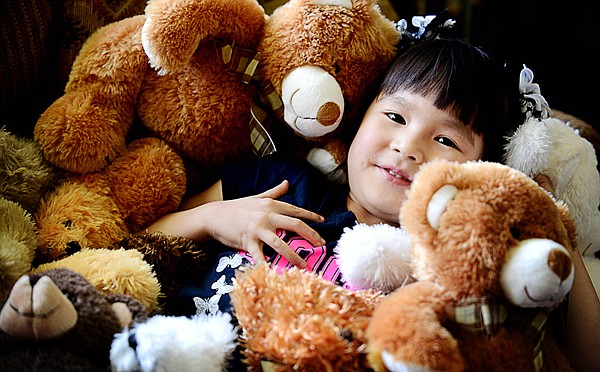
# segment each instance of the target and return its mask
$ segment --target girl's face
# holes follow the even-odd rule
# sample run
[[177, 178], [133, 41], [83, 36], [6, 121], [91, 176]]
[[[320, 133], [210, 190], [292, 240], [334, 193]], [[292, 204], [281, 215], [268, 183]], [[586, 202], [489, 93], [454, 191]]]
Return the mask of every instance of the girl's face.
[[400, 208], [406, 197], [405, 193], [410, 187], [414, 176], [422, 164], [437, 158], [461, 162], [480, 159], [483, 154], [483, 138], [475, 133], [447, 111], [438, 110], [433, 104], [435, 99], [403, 91], [390, 95], [380, 95], [369, 107], [349, 150], [348, 161], [348, 173], [350, 190], [348, 202], [349, 209], [357, 215], [358, 221], [370, 224], [383, 222], [397, 225]]

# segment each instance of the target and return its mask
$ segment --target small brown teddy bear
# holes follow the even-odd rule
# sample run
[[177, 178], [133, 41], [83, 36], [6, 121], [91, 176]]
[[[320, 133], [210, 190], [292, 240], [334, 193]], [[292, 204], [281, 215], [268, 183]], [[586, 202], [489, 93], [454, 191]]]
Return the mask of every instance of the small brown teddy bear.
[[376, 304], [382, 299], [381, 294], [375, 291], [351, 291], [343, 288], [312, 273], [293, 268], [280, 273], [264, 264], [238, 273], [231, 296], [235, 314], [242, 329], [241, 342], [248, 366], [253, 370], [261, 370], [261, 366], [270, 370], [345, 371], [354, 371], [368, 368], [366, 361], [364, 350], [366, 328]]
[[80, 275], [68, 269], [54, 269], [35, 275], [27, 275], [20, 278], [13, 287], [10, 296], [1, 300], [3, 305], [0, 314], [0, 369], [8, 371], [49, 371], [68, 370], [105, 371], [110, 369], [109, 353], [114, 335], [134, 322], [144, 321], [147, 317], [146, 311], [140, 303], [129, 296], [119, 295], [104, 295], [98, 291]]
[[526, 175], [502, 164], [481, 162], [455, 163], [436, 161], [423, 166], [415, 178], [408, 197], [400, 212], [401, 223], [413, 240], [412, 264], [417, 281], [395, 290], [378, 305], [367, 330], [369, 360], [375, 370], [513, 371], [570, 370], [568, 362], [556, 345], [547, 323], [550, 312], [565, 298], [573, 283], [574, 268], [571, 256], [576, 244], [574, 225], [564, 204], [555, 200]]
[[38, 263], [51, 262], [65, 257], [78, 251], [82, 248], [105, 248], [129, 236], [130, 233], [141, 230], [160, 216], [177, 208], [185, 192], [186, 178], [185, 168], [181, 157], [162, 141], [155, 138], [146, 138], [133, 141], [128, 147], [127, 151], [101, 172], [74, 176], [61, 184], [49, 194], [45, 195], [34, 217], [38, 228], [39, 248], [36, 257]]

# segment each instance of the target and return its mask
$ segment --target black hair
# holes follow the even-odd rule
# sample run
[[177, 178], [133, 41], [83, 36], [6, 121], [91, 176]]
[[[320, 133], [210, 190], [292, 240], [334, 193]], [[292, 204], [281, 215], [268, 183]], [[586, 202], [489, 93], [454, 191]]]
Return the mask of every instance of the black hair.
[[434, 103], [435, 107], [442, 110], [448, 110], [476, 133], [483, 136], [484, 142], [483, 160], [501, 162], [505, 138], [522, 122], [518, 102], [518, 87], [519, 75], [508, 76], [501, 63], [494, 60], [481, 49], [461, 39], [435, 39], [417, 43], [400, 54], [390, 67], [375, 95], [391, 95], [400, 90], [404, 90], [425, 96], [432, 95], [436, 97]]

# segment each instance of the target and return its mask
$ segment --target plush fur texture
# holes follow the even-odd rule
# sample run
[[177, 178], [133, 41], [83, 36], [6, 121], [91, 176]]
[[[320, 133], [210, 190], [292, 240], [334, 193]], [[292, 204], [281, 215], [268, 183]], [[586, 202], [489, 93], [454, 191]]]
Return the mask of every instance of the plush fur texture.
[[[109, 352], [114, 334], [124, 329], [117, 308], [125, 307], [131, 321], [140, 322], [147, 318], [144, 307], [131, 297], [122, 295], [106, 296], [98, 291], [80, 275], [68, 269], [53, 269], [45, 272], [38, 276], [24, 276], [13, 289], [9, 298], [2, 300], [2, 309], [0, 313], [0, 364], [3, 370], [22, 371], [82, 370], [89, 371], [101, 371], [110, 368]], [[64, 323], [52, 323], [59, 315]], [[63, 329], [59, 329], [67, 322], [71, 322]], [[16, 327], [18, 323], [23, 323], [24, 327]]]
[[150, 264], [145, 261], [142, 253], [132, 249], [120, 249], [116, 250], [106, 249], [84, 249], [79, 252], [59, 260], [41, 265], [32, 270], [32, 273], [38, 273], [57, 268], [67, 268], [81, 275], [99, 291], [106, 294], [124, 294], [134, 298], [144, 305], [150, 314], [158, 309], [160, 290], [160, 284]]
[[403, 229], [385, 224], [372, 225], [358, 224], [351, 228], [346, 228], [341, 236], [335, 249], [337, 261], [345, 284], [354, 289], [374, 289], [386, 292], [391, 291], [405, 284], [412, 282], [410, 260], [412, 244], [408, 235]]
[[[134, 118], [139, 117], [142, 127], [152, 135], [164, 140], [193, 165], [205, 170], [212, 170], [224, 162], [252, 156], [250, 123], [252, 105], [259, 100], [259, 87], [270, 83], [283, 99], [286, 112], [295, 114], [286, 118], [289, 134], [277, 147], [281, 152], [300, 143], [297, 134], [311, 141], [335, 130], [343, 117], [347, 119], [355, 113], [361, 96], [383, 72], [394, 56], [399, 36], [392, 22], [382, 15], [374, 0], [354, 0], [350, 6], [337, 5], [337, 1], [292, 0], [268, 16], [256, 0], [150, 0], [143, 16], [132, 17], [106, 26], [93, 34], [84, 45], [75, 62], [64, 94], [42, 114], [33, 132], [48, 159], [57, 166], [78, 173], [98, 171], [112, 162], [124, 151]], [[226, 70], [214, 42], [260, 53], [257, 66], [252, 65], [248, 71], [259, 83], [246, 84], [238, 74]], [[318, 157], [318, 168], [329, 171], [329, 164], [340, 165], [345, 159], [347, 147], [342, 139], [330, 142], [330, 136], [324, 136], [328, 157]], [[323, 85], [315, 74], [299, 75], [297, 79], [307, 89], [281, 88], [286, 79], [295, 68], [309, 66], [308, 70], [320, 70], [325, 80]], [[308, 126], [316, 128], [317, 132], [302, 132]], [[293, 108], [290, 94], [293, 90], [295, 98]]]
[[[408, 198], [400, 212], [401, 223], [413, 240], [413, 268], [417, 281], [396, 290], [382, 301], [375, 311], [367, 331], [369, 358], [375, 370], [440, 370], [515, 371], [534, 370], [536, 338], [526, 334], [530, 321], [513, 328], [489, 324], [485, 335], [477, 331], [481, 325], [473, 327], [474, 331], [467, 331], [451, 320], [453, 312], [461, 313], [460, 304], [478, 304], [488, 311], [475, 314], [475, 318], [502, 317], [503, 309], [509, 315], [505, 324], [518, 321], [512, 314], [513, 309], [521, 316], [537, 316], [555, 307], [569, 291], [573, 282], [573, 262], [570, 255], [576, 245], [575, 228], [564, 203], [557, 202], [525, 174], [500, 164], [483, 162], [453, 163], [439, 160], [424, 165], [415, 178]], [[544, 369], [549, 370], [569, 370], [568, 361], [547, 334], [541, 343]]]
[[191, 240], [177, 236], [168, 236], [159, 232], [151, 233], [143, 231], [131, 235], [113, 246], [114, 249], [133, 249], [139, 252], [143, 255], [145, 261], [149, 263], [159, 282], [161, 287], [161, 294], [160, 299], [168, 298], [176, 294], [181, 288], [183, 284], [188, 283], [196, 277], [199, 271], [203, 269], [205, 264], [205, 255], [200, 249], [197, 243]]
[[160, 216], [177, 208], [185, 192], [186, 178], [184, 165], [181, 158], [162, 141], [154, 138], [147, 138], [132, 142], [125, 153], [101, 172], [72, 177], [44, 197], [35, 216], [39, 237], [39, 247], [37, 258], [40, 263], [55, 261], [78, 251], [82, 248], [105, 248], [125, 238], [132, 232], [140, 231]]
[[31, 268], [38, 242], [36, 232], [36, 228], [31, 215], [18, 204], [0, 197], [0, 298], [4, 297], [17, 280], [20, 277], [28, 272]]
[[[227, 72], [220, 63], [215, 49], [214, 40], [220, 39], [245, 48], [256, 49], [261, 38], [265, 17], [264, 11], [255, 0], [150, 0], [146, 9], [146, 14], [125, 19], [108, 25], [98, 30], [86, 41], [75, 61], [64, 94], [42, 114], [35, 127], [34, 136], [39, 142], [48, 160], [59, 167], [78, 173], [98, 171], [114, 161], [124, 150], [134, 117], [138, 116], [143, 126], [156, 136], [168, 142], [179, 154], [204, 166], [215, 166], [223, 162], [251, 154], [248, 125], [253, 88]], [[144, 50], [143, 44], [147, 46], [150, 59]], [[163, 71], [160, 75], [151, 65]]]
[[350, 291], [323, 279], [312, 273], [293, 268], [279, 274], [266, 265], [258, 265], [238, 274], [231, 295], [235, 315], [242, 329], [241, 342], [247, 363], [252, 370], [261, 370], [261, 362], [270, 362], [275, 371], [296, 369], [305, 370], [355, 371], [366, 367], [363, 349], [365, 340], [365, 330], [376, 303], [382, 298], [380, 293], [373, 291]]
[[33, 140], [17, 136], [12, 133], [0, 128], [0, 298], [4, 297], [18, 278], [25, 274], [30, 270], [38, 244], [37, 232], [32, 215], [36, 210], [43, 195], [54, 186], [59, 177], [58, 172], [45, 160], [39, 147]]
[[581, 136], [572, 128], [559, 119], [551, 118], [540, 120], [533, 118], [528, 120], [510, 137], [506, 150], [506, 164], [515, 168], [532, 177], [538, 174], [545, 174], [550, 180], [554, 189], [554, 194], [557, 199], [564, 201], [567, 205], [577, 228], [578, 240], [578, 249], [585, 255], [591, 255], [600, 250], [600, 209], [600, 175], [597, 169], [597, 160], [595, 151], [591, 143]]
[[[220, 313], [215, 315], [197, 315], [190, 318], [184, 317], [171, 317], [159, 315], [153, 316], [144, 322], [136, 324], [120, 333], [116, 334], [110, 352], [112, 370], [118, 372], [140, 371], [145, 372], [189, 372], [201, 370], [212, 371], [225, 371], [227, 363], [236, 346], [237, 333], [231, 322], [231, 318], [229, 314]], [[132, 348], [132, 338], [135, 342], [135, 349]]]
[[31, 139], [17, 136], [0, 127], [0, 196], [20, 204], [25, 209], [31, 213], [35, 212], [43, 195], [55, 185], [59, 178], [59, 173], [50, 163], [46, 161], [38, 144]]
[[[290, 148], [298, 155], [298, 147], [324, 149], [324, 153], [304, 152], [310, 162], [324, 173], [329, 174], [336, 180], [344, 175], [336, 174], [337, 167], [346, 160], [348, 142], [344, 136], [355, 129], [350, 126], [360, 106], [363, 95], [385, 71], [395, 54], [399, 36], [392, 21], [382, 15], [376, 1], [370, 0], [352, 1], [350, 7], [339, 1], [290, 0], [276, 9], [266, 23], [263, 37], [258, 49], [261, 54], [259, 66], [260, 76], [272, 85], [282, 99], [284, 110], [284, 123], [277, 123], [287, 127], [306, 142]], [[279, 150], [286, 151], [287, 144], [283, 144]]]

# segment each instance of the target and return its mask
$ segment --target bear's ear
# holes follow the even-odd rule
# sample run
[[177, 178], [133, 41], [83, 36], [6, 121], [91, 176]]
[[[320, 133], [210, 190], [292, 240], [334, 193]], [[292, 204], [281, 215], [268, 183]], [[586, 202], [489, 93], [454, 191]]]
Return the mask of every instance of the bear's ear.
[[440, 223], [441, 217], [444, 212], [447, 208], [448, 204], [453, 200], [458, 192], [458, 188], [454, 185], [450, 184], [445, 184], [438, 189], [432, 196], [427, 206], [427, 220], [429, 224], [434, 230], [438, 230]]

